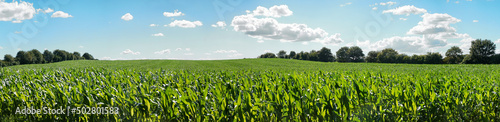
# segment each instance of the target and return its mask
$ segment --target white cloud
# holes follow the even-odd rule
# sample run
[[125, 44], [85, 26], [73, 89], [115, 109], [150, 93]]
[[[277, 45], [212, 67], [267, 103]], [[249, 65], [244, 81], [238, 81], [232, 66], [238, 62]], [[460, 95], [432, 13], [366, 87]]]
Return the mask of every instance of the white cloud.
[[67, 18], [72, 17], [74, 16], [70, 15], [69, 14], [62, 11], [57, 11], [53, 13], [51, 17], [52, 18]]
[[33, 3], [32, 3], [21, 1], [20, 2], [14, 1], [10, 3], [0, 0], [0, 21], [11, 21], [14, 23], [20, 23], [24, 20], [27, 20], [32, 19], [36, 12], [35, 8], [33, 7]]
[[344, 40], [340, 38], [341, 34], [337, 33], [335, 34], [330, 36], [325, 38], [326, 39], [320, 40], [315, 40], [312, 42], [318, 42], [323, 44], [324, 45], [334, 45], [344, 42]]
[[79, 46], [79, 48], [84, 48], [84, 46]]
[[215, 51], [213, 52], [215, 53], [239, 53], [235, 50], [217, 50]]
[[411, 14], [420, 14], [427, 13], [427, 10], [420, 8], [418, 8], [412, 5], [410, 6], [411, 5], [407, 5], [405, 6], [399, 7], [394, 9], [386, 10], [383, 11], [383, 13], [391, 13], [395, 15], [405, 15], [409, 16]]
[[210, 26], [215, 27], [218, 28], [216, 27], [225, 28], [227, 26], [225, 22], [223, 21], [219, 21], [217, 22], [215, 23], [217, 24], [213, 24]]
[[159, 26], [156, 24], [151, 24], [148, 26], [153, 27]]
[[499, 43], [500, 45], [500, 39], [499, 39], [494, 43]]
[[451, 16], [447, 14], [442, 14], [436, 13], [434, 14], [426, 14], [422, 15], [423, 20], [422, 21], [418, 23], [418, 25], [414, 27], [407, 32], [407, 34], [422, 34], [420, 35], [427, 34], [446, 33], [452, 33], [456, 32], [456, 29], [448, 25], [456, 23], [461, 21], [461, 20]]
[[[264, 40], [262, 39], [271, 40], [279, 40], [282, 42], [299, 42], [312, 41], [321, 43], [326, 44], [333, 44], [341, 41], [338, 40], [341, 38], [332, 38], [336, 35], [328, 37], [328, 33], [323, 30], [324, 29], [318, 28], [311, 28], [304, 24], [300, 24], [294, 23], [291, 24], [279, 23], [276, 19], [267, 17], [265, 18], [256, 18], [252, 13], [244, 15], [236, 16], [232, 19], [231, 25], [235, 31], [242, 32], [253, 38]], [[257, 9], [265, 10], [265, 8], [259, 7]]]
[[44, 13], [50, 13], [54, 12], [54, 10], [50, 8], [49, 8], [45, 10], [41, 9], [37, 9], [37, 12], [41, 12], [40, 11]]
[[185, 14], [181, 12], [180, 12], [177, 10], [176, 9], [173, 13], [169, 12], [164, 12], [163, 15], [167, 17], [173, 17], [180, 16], [184, 16]]
[[211, 55], [211, 53], [203, 53], [206, 55]]
[[[278, 5], [280, 6], [274, 5], [276, 6], [273, 6], [268, 9], [264, 7], [260, 6], [257, 7], [256, 10], [254, 10], [252, 15], [257, 16], [275, 17], [290, 16], [294, 13], [289, 9], [287, 5]], [[251, 12], [246, 12], [249, 13]]]
[[153, 53], [156, 54], [162, 55], [166, 53], [170, 54], [171, 52], [171, 50], [169, 49], [164, 49], [166, 50], [157, 51]]
[[14, 33], [18, 34], [22, 33], [22, 31], [15, 31]]
[[139, 55], [141, 53], [139, 52], [135, 52], [129, 49], [127, 49], [120, 54], [123, 54], [121, 55], [126, 54]]
[[406, 21], [408, 19], [406, 18], [398, 18], [401, 20]]
[[184, 28], [194, 28], [198, 26], [202, 26], [203, 25], [201, 21], [193, 21], [193, 22], [185, 20], [176, 20], [172, 22], [167, 26], [173, 27], [177, 27], [176, 26]]
[[473, 20], [474, 23], [480, 22], [477, 20]]
[[191, 49], [189, 48], [185, 48], [186, 51], [191, 51]]
[[4, 48], [0, 46], [0, 49], [2, 49]]
[[195, 55], [192, 53], [184, 53], [184, 55]]
[[133, 19], [133, 16], [129, 13], [127, 13], [120, 18], [126, 21], [129, 21]]
[[264, 50], [264, 53], [272, 53], [272, 51], [270, 50]]
[[380, 3], [379, 4], [379, 5], [384, 6], [386, 5], [391, 6], [395, 4], [396, 4], [396, 2], [388, 1], [390, 2], [382, 3], [384, 2]]
[[176, 48], [175, 51], [182, 51], [182, 48]]
[[378, 10], [378, 8], [377, 7], [373, 7], [372, 10]]
[[163, 37], [165, 35], [162, 33], [158, 33], [156, 34], [152, 34], [152, 36]]
[[341, 4], [340, 7], [343, 7], [348, 5], [351, 5], [353, 3], [351, 2], [347, 2], [349, 3]]
[[264, 40], [260, 39], [256, 42], [260, 43], [264, 43]]

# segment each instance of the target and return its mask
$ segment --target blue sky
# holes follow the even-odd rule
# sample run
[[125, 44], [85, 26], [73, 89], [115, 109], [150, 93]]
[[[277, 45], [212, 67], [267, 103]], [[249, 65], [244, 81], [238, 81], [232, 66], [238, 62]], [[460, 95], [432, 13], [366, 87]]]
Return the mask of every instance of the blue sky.
[[297, 52], [315, 50], [326, 47], [335, 51], [344, 46], [360, 46], [365, 54], [369, 51], [393, 48], [401, 53], [412, 54], [422, 54], [428, 52], [438, 52], [443, 53], [452, 46], [460, 46], [466, 54], [470, 45], [470, 41], [478, 38], [491, 40], [500, 45], [500, 31], [498, 22], [500, 18], [498, 14], [500, 2], [492, 0], [392, 0], [388, 1], [368, 0], [315, 0], [311, 1], [287, 0], [255, 0], [249, 1], [239, 0], [164, 0], [129, 0], [125, 1], [113, 0], [88, 0], [82, 1], [72, 0], [20, 1], [0, 0], [0, 55], [13, 54], [20, 50], [49, 50], [62, 49], [68, 51], [89, 52], [97, 58], [102, 60], [155, 59], [182, 59], [197, 60], [254, 58], [266, 52], [276, 53], [280, 50], [293, 51]]

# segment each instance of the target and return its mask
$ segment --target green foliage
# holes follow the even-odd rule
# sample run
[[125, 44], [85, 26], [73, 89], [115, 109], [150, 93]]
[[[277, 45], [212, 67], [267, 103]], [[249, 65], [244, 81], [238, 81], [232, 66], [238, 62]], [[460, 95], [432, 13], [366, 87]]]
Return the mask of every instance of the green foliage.
[[427, 64], [442, 64], [443, 62], [442, 55], [436, 52], [435, 53], [429, 52], [428, 51], [427, 55], [424, 56], [424, 63]]
[[267, 53], [263, 54], [260, 56], [258, 57], [261, 58], [276, 58], [276, 55], [273, 53]]
[[383, 50], [379, 53], [378, 53], [376, 58], [378, 63], [396, 63], [396, 57], [398, 54], [398, 52], [391, 48], [387, 48]]
[[450, 64], [457, 64], [461, 62], [462, 62], [463, 58], [464, 58], [462, 50], [458, 47], [456, 46], [454, 46], [447, 50], [446, 54], [446, 58], [444, 60], [445, 63]]
[[377, 58], [376, 58], [379, 52], [380, 54], [380, 51], [379, 51], [370, 51], [365, 59], [367, 63], [368, 62], [377, 62]]
[[359, 47], [357, 46], [354, 46], [350, 47], [347, 51], [348, 57], [349, 55], [349, 60], [352, 62], [364, 62], [364, 58], [365, 54], [364, 56], [362, 49]]
[[349, 49], [349, 47], [341, 47], [336, 53], [336, 57], [338, 58], [336, 58], [338, 62], [349, 62], [350, 60], [348, 51]]
[[323, 47], [322, 50], [321, 48], [319, 52], [318, 50], [318, 55], [319, 61], [326, 62], [333, 62], [335, 60], [331, 51], [329, 48]]
[[92, 55], [88, 53], [84, 53], [82, 57], [86, 60], [96, 60]]
[[490, 58], [492, 56], [495, 54], [496, 45], [490, 40], [485, 39], [485, 40], [478, 39], [476, 40], [471, 42], [470, 54], [470, 58], [464, 58], [464, 61], [463, 59], [462, 63], [479, 64], [486, 64], [491, 63]]
[[287, 57], [286, 52], [287, 51], [281, 50], [277, 53], [278, 58], [286, 58]]
[[[15, 121], [500, 121], [500, 94], [500, 77], [490, 74], [500, 74], [500, 65], [419, 65], [397, 64], [340, 63], [327, 63], [278, 59], [246, 59], [244, 60], [198, 61], [143, 60], [132, 61], [70, 61], [39, 65], [22, 65], [0, 69], [0, 109], [0, 118]], [[120, 114], [54, 115], [14, 115], [15, 108], [24, 106], [57, 108], [62, 107], [118, 107]]]

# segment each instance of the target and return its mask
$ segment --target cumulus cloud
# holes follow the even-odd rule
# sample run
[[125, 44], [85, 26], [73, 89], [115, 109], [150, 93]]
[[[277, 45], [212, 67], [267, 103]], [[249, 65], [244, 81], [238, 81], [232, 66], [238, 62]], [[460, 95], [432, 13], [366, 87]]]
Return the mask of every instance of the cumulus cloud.
[[379, 3], [379, 5], [384, 6], [386, 5], [391, 6], [395, 4], [396, 4], [396, 2], [388, 1], [390, 2], [387, 2], [383, 3], [385, 2]]
[[420, 14], [427, 13], [427, 10], [420, 8], [418, 8], [412, 5], [407, 5], [405, 6], [399, 7], [394, 9], [386, 10], [383, 11], [383, 13], [391, 13], [395, 15], [405, 15], [409, 16], [411, 14]]
[[474, 23], [479, 22], [478, 20], [473, 20]]
[[[287, 5], [278, 5], [280, 6], [274, 5], [276, 6], [273, 6], [268, 9], [264, 7], [260, 6], [257, 7], [256, 10], [253, 11], [252, 15], [257, 16], [275, 17], [290, 16], [294, 13], [289, 9]], [[251, 13], [249, 12], [248, 12], [246, 13]]]
[[126, 54], [138, 55], [141, 53], [139, 52], [135, 52], [129, 49], [126, 49], [124, 52], [123, 50], [121, 54], [123, 55]]
[[500, 39], [499, 39], [494, 43], [500, 43]]
[[0, 21], [11, 21], [14, 23], [21, 23], [23, 20], [27, 20], [32, 19], [36, 12], [35, 8], [33, 7], [33, 3], [32, 3], [21, 1], [20, 2], [14, 1], [10, 3], [8, 3], [2, 0], [0, 0]]
[[341, 4], [340, 7], [343, 7], [348, 5], [351, 5], [353, 3], [351, 2], [347, 2], [349, 3]]
[[179, 20], [175, 20], [168, 25], [168, 26], [172, 27], [176, 27], [177, 25], [177, 27], [188, 28], [194, 28], [198, 26], [202, 26], [203, 25], [201, 21], [195, 21]]
[[189, 48], [185, 48], [186, 51], [191, 51], [191, 49]]
[[158, 34], [154, 34], [151, 36], [163, 37], [165, 35], [162, 33], [156, 33]]
[[182, 48], [176, 48], [175, 51], [182, 51]]
[[373, 7], [372, 10], [378, 10], [378, 8], [377, 7]]
[[120, 18], [126, 21], [129, 21], [133, 19], [133, 16], [129, 13], [127, 13]]
[[[456, 29], [450, 26], [450, 24], [454, 24], [462, 21], [447, 14], [441, 14], [437, 13], [433, 14], [426, 13], [420, 17], [424, 19], [418, 23], [418, 25], [410, 29], [406, 34], [413, 35], [420, 35], [418, 36], [411, 36], [403, 37], [397, 36], [381, 40], [374, 43], [369, 43], [371, 49], [379, 50], [385, 48], [393, 48], [397, 50], [402, 52], [413, 53], [420, 53], [428, 51], [432, 51], [440, 47], [448, 45], [447, 39], [462, 39], [461, 43], [470, 43], [471, 37], [467, 34], [462, 34], [456, 33]], [[468, 45], [466, 44], [460, 46], [463, 47]]]
[[151, 24], [148, 26], [153, 27], [159, 26], [156, 24]]
[[162, 55], [167, 53], [170, 54], [171, 52], [171, 50], [169, 49], [164, 49], [166, 50], [157, 51], [153, 53], [156, 54]]
[[45, 10], [41, 9], [37, 9], [37, 12], [50, 13], [54, 12], [54, 10], [50, 8], [49, 8]]
[[72, 17], [74, 16], [70, 15], [69, 14], [62, 11], [57, 11], [53, 13], [51, 17], [54, 18], [67, 18]]
[[406, 18], [398, 18], [401, 20], [406, 21], [408, 19]]
[[326, 44], [332, 42], [340, 42], [337, 40], [332, 40], [332, 38], [329, 38], [327, 32], [320, 28], [311, 28], [304, 24], [300, 24], [294, 23], [291, 24], [279, 23], [276, 19], [267, 17], [268, 18], [256, 18], [252, 13], [244, 15], [236, 16], [232, 19], [231, 25], [235, 31], [243, 32], [249, 36], [255, 38], [262, 40], [262, 39], [273, 40], [279, 40], [283, 42], [296, 42], [313, 41], [322, 43]]
[[212, 24], [211, 26], [217, 28], [225, 28], [227, 26], [225, 22], [223, 21], [220, 21], [216, 22], [216, 24]]
[[451, 16], [452, 15], [444, 14], [438, 14], [440, 13], [430, 14], [427, 13], [422, 16], [423, 20], [419, 22], [417, 26], [414, 27], [407, 32], [407, 34], [421, 34], [419, 35], [427, 34], [446, 33], [452, 33], [456, 32], [456, 29], [450, 26], [450, 24], [454, 24], [460, 22], [461, 20]]
[[325, 38], [326, 39], [320, 40], [315, 40], [312, 42], [318, 42], [323, 44], [324, 45], [334, 45], [344, 42], [344, 40], [340, 38], [341, 34], [337, 33], [335, 34], [330, 36]]
[[180, 12], [177, 10], [176, 9], [173, 13], [171, 12], [164, 12], [163, 15], [167, 17], [173, 17], [180, 16], [184, 16], [185, 14], [181, 12]]

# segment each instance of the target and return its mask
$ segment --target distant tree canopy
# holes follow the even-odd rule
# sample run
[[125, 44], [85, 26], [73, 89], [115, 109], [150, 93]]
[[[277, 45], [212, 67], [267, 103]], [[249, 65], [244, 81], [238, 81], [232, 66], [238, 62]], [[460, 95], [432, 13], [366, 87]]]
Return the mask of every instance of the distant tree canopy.
[[28, 51], [18, 51], [15, 58], [12, 55], [8, 54], [5, 55], [3, 61], [0, 61], [0, 65], [3, 66], [9, 66], [27, 64], [39, 64], [57, 62], [69, 60], [95, 60], [91, 54], [87, 53], [86, 53], [82, 56], [81, 57], [79, 52], [77, 52], [69, 53], [69, 52], [62, 50], [55, 50], [53, 54], [51, 51], [45, 50], [43, 54], [39, 51], [35, 49]]
[[335, 58], [331, 52], [331, 50], [325, 47], [324, 47], [318, 51], [314, 50], [309, 51], [311, 52], [306, 52], [302, 51], [298, 53], [297, 53], [294, 51], [290, 51], [290, 52], [287, 56], [286, 51], [282, 50], [279, 51], [276, 55], [272, 53], [266, 53], [259, 56], [258, 58], [283, 58], [290, 59], [307, 60], [314, 61], [331, 62], [335, 61]]
[[444, 60], [443, 59], [444, 63], [451, 64], [456, 64], [461, 63], [464, 57], [463, 58], [463, 53], [461, 49], [459, 47], [455, 46], [454, 46], [447, 50], [447, 51], [445, 55], [446, 56]]
[[469, 51], [470, 54], [466, 56], [465, 57], [462, 62], [462, 63], [467, 64], [483, 64], [496, 63], [490, 59], [495, 55], [495, 53], [496, 45], [490, 40], [485, 39], [485, 40], [478, 39], [476, 40], [471, 42], [471, 47], [469, 48], [470, 52]]

